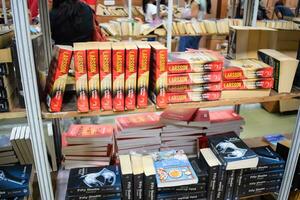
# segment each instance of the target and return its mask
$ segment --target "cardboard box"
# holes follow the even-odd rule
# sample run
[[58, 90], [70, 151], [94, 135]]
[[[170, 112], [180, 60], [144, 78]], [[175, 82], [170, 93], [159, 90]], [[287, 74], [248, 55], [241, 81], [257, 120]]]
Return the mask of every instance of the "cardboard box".
[[186, 103], [191, 102], [206, 101], [210, 101], [219, 100], [221, 97], [221, 92], [203, 92], [205, 93], [199, 92], [185, 92], [181, 93], [167, 93], [168, 101], [168, 103], [172, 104], [175, 103]]
[[124, 89], [125, 85], [125, 46], [121, 43], [112, 43], [112, 64], [113, 84], [113, 110], [116, 111], [124, 111], [125, 109], [125, 97], [124, 99], [125, 93]]
[[101, 99], [101, 109], [104, 111], [108, 111], [112, 110], [112, 60], [112, 50], [111, 43], [107, 42], [101, 42], [101, 44], [99, 47], [99, 53], [100, 79]]
[[262, 89], [272, 89], [274, 84], [274, 79], [272, 78], [265, 78], [263, 79], [249, 79], [239, 80], [223, 81], [222, 85], [222, 89], [225, 90], [239, 90]]
[[213, 82], [221, 82], [222, 80], [222, 72], [207, 72], [205, 73], [191, 73], [173, 74], [168, 74], [168, 86], [173, 85], [178, 85], [185, 84], [183, 85], [190, 84], [197, 84]]
[[274, 67], [274, 82], [275, 80], [274, 89], [279, 93], [290, 93], [292, 88], [293, 82], [298, 64], [299, 61], [275, 50], [269, 49], [262, 49], [258, 51], [258, 58], [269, 65]]
[[133, 43], [129, 42], [128, 43], [124, 43], [126, 49], [126, 53], [125, 72], [125, 109], [128, 110], [133, 110], [136, 108], [137, 90], [137, 80], [138, 52], [137, 46]]
[[136, 44], [138, 48], [138, 69], [137, 94], [137, 108], [146, 108], [148, 105], [148, 94], [149, 84], [150, 64], [150, 60], [151, 48], [149, 44], [145, 42], [136, 42]]
[[231, 99], [246, 98], [261, 97], [265, 97], [270, 95], [271, 89], [257, 89], [255, 90], [228, 90], [222, 91], [222, 95], [221, 99]]
[[277, 31], [273, 29], [258, 27], [235, 26], [230, 27], [228, 52], [228, 56], [233, 59], [247, 59], [252, 58], [257, 59], [257, 51], [260, 49], [276, 49], [277, 43]]
[[87, 64], [87, 56], [86, 47], [87, 43], [74, 43], [74, 67], [76, 83], [76, 87], [77, 107], [77, 111], [80, 112], [88, 112], [89, 110], [89, 97], [88, 93], [89, 93], [88, 89], [88, 85]]
[[12, 61], [12, 57], [11, 48], [6, 48], [4, 49], [0, 49], [0, 63], [11, 63]]
[[300, 30], [278, 30], [278, 34], [277, 47], [276, 49], [279, 51], [296, 51], [298, 50], [298, 46], [300, 39]]

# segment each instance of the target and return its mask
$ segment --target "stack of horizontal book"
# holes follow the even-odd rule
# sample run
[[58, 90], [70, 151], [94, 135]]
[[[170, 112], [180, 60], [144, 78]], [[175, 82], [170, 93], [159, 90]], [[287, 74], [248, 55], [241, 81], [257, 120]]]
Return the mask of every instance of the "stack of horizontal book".
[[161, 143], [161, 139], [160, 134], [163, 126], [160, 120], [160, 116], [155, 113], [146, 113], [144, 114], [140, 114], [130, 115], [122, 117], [117, 117], [115, 122], [116, 124], [116, 131], [115, 135], [118, 153], [121, 154], [127, 154], [131, 152], [146, 152], [158, 151], [160, 147]]
[[111, 160], [111, 156], [113, 153], [113, 147], [114, 139], [113, 141], [114, 127], [111, 125], [78, 125], [74, 124], [70, 126], [68, 131], [62, 135], [62, 153], [64, 157], [64, 161], [63, 164], [65, 169], [69, 169], [79, 167], [85, 167], [104, 166], [109, 165]]
[[18, 163], [19, 161], [16, 155], [12, 145], [10, 141], [10, 134], [3, 134], [5, 135], [0, 135], [0, 165], [4, 165]]
[[0, 199], [33, 199], [31, 198], [32, 192], [32, 186], [34, 174], [32, 165], [15, 165], [13, 166], [0, 166]]

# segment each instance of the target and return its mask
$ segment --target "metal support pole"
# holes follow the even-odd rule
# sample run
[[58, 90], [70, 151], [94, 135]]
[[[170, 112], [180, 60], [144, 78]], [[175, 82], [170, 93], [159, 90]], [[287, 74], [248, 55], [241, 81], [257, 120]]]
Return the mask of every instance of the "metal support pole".
[[299, 157], [300, 147], [300, 109], [299, 107], [297, 118], [292, 140], [292, 145], [291, 145], [288, 157], [286, 164], [285, 170], [278, 198], [278, 200], [284, 200], [288, 199], [294, 175]]
[[8, 24], [8, 19], [7, 15], [6, 4], [5, 0], [2, 0], [2, 10], [4, 17], [4, 24]]
[[168, 10], [167, 28], [167, 47], [169, 52], [171, 52], [172, 46], [172, 28], [173, 14], [173, 10], [171, 6], [173, 5], [173, 0], [168, 0], [169, 9]]
[[31, 133], [32, 145], [34, 158], [38, 181], [40, 192], [41, 199], [46, 200], [52, 200], [54, 199], [49, 169], [48, 161], [44, 136], [43, 124], [42, 124], [40, 103], [34, 61], [32, 43], [30, 35], [29, 17], [28, 16], [27, 0], [11, 0], [12, 10], [15, 29], [15, 34], [17, 47], [18, 57], [20, 65], [20, 68], [26, 106], [27, 118]]
[[50, 65], [52, 54], [51, 30], [50, 23], [48, 5], [48, 0], [39, 0], [39, 10], [40, 14], [41, 28], [43, 35], [43, 39], [45, 54], [46, 52], [45, 59], [45, 63], [48, 67]]
[[243, 21], [243, 24], [246, 26], [256, 26], [257, 16], [258, 12], [259, 0], [245, 0], [244, 3]]
[[235, 113], [240, 114], [240, 105], [234, 105], [234, 109]]
[[132, 0], [128, 0], [128, 17], [131, 21], [132, 17]]

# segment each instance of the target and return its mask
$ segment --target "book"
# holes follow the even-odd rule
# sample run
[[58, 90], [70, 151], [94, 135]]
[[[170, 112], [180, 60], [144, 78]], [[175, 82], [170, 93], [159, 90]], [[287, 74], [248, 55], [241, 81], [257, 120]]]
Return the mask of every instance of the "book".
[[102, 194], [86, 195], [73, 196], [69, 196], [65, 199], [70, 200], [94, 200], [98, 199], [113, 200], [121, 199], [121, 193], [113, 193], [109, 194]]
[[261, 79], [251, 79], [239, 80], [223, 81], [222, 85], [222, 89], [225, 90], [240, 90], [259, 89], [269, 89], [273, 88], [274, 83], [274, 79], [272, 78], [265, 78]]
[[210, 111], [210, 115], [211, 127], [214, 127], [219, 126], [224, 127], [224, 125], [226, 125], [237, 122], [241, 124], [241, 125], [244, 124], [244, 120], [241, 116], [236, 113], [231, 109], [221, 110]]
[[207, 190], [207, 184], [205, 183], [197, 183], [199, 184], [187, 185], [183, 186], [169, 187], [161, 188], [157, 188], [157, 191], [158, 193], [163, 192], [198, 192], [196, 191], [206, 192]]
[[153, 160], [151, 156], [149, 155], [145, 155], [147, 156], [143, 156], [142, 161], [143, 161], [144, 179], [144, 194], [143, 199], [148, 200], [155, 200], [156, 198], [156, 181], [155, 177], [156, 173], [154, 166]]
[[258, 163], [258, 157], [234, 132], [230, 132], [232, 133], [219, 134], [221, 135], [208, 136], [209, 144], [213, 151], [220, 160], [224, 163], [226, 167], [225, 169], [228, 170], [242, 169], [246, 168], [257, 167]]
[[186, 85], [187, 84], [197, 84], [213, 82], [221, 82], [222, 80], [222, 72], [206, 72], [204, 73], [191, 73], [173, 74], [168, 74], [167, 84], [170, 85], [178, 85], [182, 84]]
[[121, 171], [122, 175], [121, 177], [122, 185], [122, 189], [123, 199], [126, 200], [132, 200], [133, 198], [133, 187], [134, 189], [133, 182], [133, 173], [131, 164], [130, 155], [126, 154], [128, 155], [119, 155]]
[[79, 168], [71, 169], [68, 181], [67, 192], [67, 196], [78, 196], [83, 194], [88, 195], [102, 194], [113, 193], [121, 193], [121, 182], [120, 171], [119, 166], [115, 165], [110, 166], [100, 167], [95, 167]]
[[2, 134], [4, 135], [0, 135], [0, 153], [2, 152], [11, 151], [13, 150], [12, 143], [11, 145], [10, 138], [10, 134]]
[[229, 170], [231, 171], [227, 171], [227, 176], [226, 187], [224, 197], [225, 200], [232, 200], [233, 198], [234, 187], [236, 174], [236, 170]]
[[180, 151], [173, 150], [169, 150], [171, 151], [164, 151], [160, 152], [152, 153], [152, 155], [156, 172], [156, 176], [157, 186], [158, 188], [163, 187], [172, 187], [182, 185], [187, 185], [194, 184], [198, 183], [198, 178], [189, 161], [187, 157], [184, 152], [185, 151], [179, 150]]
[[164, 111], [160, 116], [160, 120], [165, 124], [184, 125], [188, 125], [190, 121], [192, 121], [195, 117], [198, 111], [198, 108], [180, 108], [176, 109], [172, 108], [168, 108], [164, 110]]
[[263, 187], [253, 188], [248, 188], [244, 190], [240, 191], [239, 195], [240, 197], [244, 197], [249, 196], [262, 194], [274, 192], [279, 192], [280, 186], [280, 184], [276, 186]]
[[143, 200], [143, 196], [144, 178], [144, 173], [142, 156], [137, 154], [133, 154], [132, 156], [131, 154], [131, 162], [133, 174], [133, 187], [134, 185], [133, 194], [133, 199], [138, 200]]
[[89, 94], [88, 87], [88, 77], [87, 72], [88, 74], [87, 64], [86, 43], [74, 43], [74, 66], [76, 83], [76, 87], [77, 107], [77, 111], [80, 112], [88, 112], [89, 110], [89, 99], [88, 92]]
[[250, 174], [243, 174], [242, 181], [243, 182], [260, 181], [270, 180], [282, 178], [284, 173], [284, 170], [282, 169], [278, 170], [275, 170], [263, 172], [254, 173]]
[[198, 109], [193, 120], [189, 122], [189, 126], [196, 127], [209, 127], [211, 123], [210, 122], [210, 117], [209, 112], [208, 110], [204, 110]]
[[22, 154], [16, 142], [16, 137], [19, 133], [21, 131], [21, 127], [14, 127], [11, 132], [10, 141], [19, 161], [20, 161], [20, 164], [23, 165], [25, 164], [25, 159]]
[[157, 195], [157, 200], [177, 200], [186, 199], [193, 200], [191, 199], [200, 200], [204, 200], [206, 196], [206, 193], [204, 192], [190, 192], [186, 193], [174, 192], [162, 192]]
[[284, 135], [280, 134], [273, 134], [271, 135], [267, 135], [263, 137], [264, 140], [270, 144], [276, 146], [277, 144], [278, 143], [282, 141], [287, 140], [287, 139]]
[[226, 190], [227, 176], [226, 167], [225, 162], [224, 164], [221, 160], [221, 165], [220, 165], [217, 179], [216, 194], [216, 199], [220, 199], [218, 200], [224, 199], [224, 197]]
[[51, 62], [48, 73], [45, 89], [45, 94], [47, 94], [47, 104], [50, 112], [60, 112], [62, 107], [63, 97], [65, 89], [68, 73], [70, 66], [73, 50], [74, 49], [70, 46], [63, 46], [59, 45], [61, 46], [55, 46], [53, 52], [53, 54]]
[[192, 102], [207, 101], [215, 101], [220, 99], [221, 97], [221, 92], [184, 92], [180, 93], [167, 93], [167, 97], [168, 101], [169, 104], [184, 103]]
[[[206, 164], [205, 165], [205, 161], [202, 156], [201, 158], [190, 158], [189, 160], [198, 178], [198, 184], [195, 184], [195, 186], [198, 185], [207, 185], [208, 181], [209, 181], [208, 168]], [[192, 186], [191, 184], [190, 186]]]
[[221, 82], [219, 83], [211, 83], [197, 84], [191, 85], [187, 84], [181, 85], [171, 85], [167, 87], [167, 92], [175, 93], [178, 92], [178, 93], [185, 92], [213, 92], [222, 91], [222, 84]]

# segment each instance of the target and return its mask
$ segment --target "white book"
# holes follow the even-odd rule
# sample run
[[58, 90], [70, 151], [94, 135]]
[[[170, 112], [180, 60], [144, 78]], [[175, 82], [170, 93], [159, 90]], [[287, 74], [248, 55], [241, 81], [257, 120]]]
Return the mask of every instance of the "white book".
[[77, 161], [97, 161], [110, 162], [110, 157], [105, 157], [89, 156], [65, 156], [65, 160], [69, 160], [72, 161], [72, 160]]
[[20, 131], [21, 127], [14, 127], [12, 130], [10, 140], [14, 150], [16, 154], [18, 159], [19, 159], [21, 165], [24, 165], [25, 163], [25, 161], [21, 153], [20, 149], [19, 149], [15, 139], [16, 138], [16, 134]]

